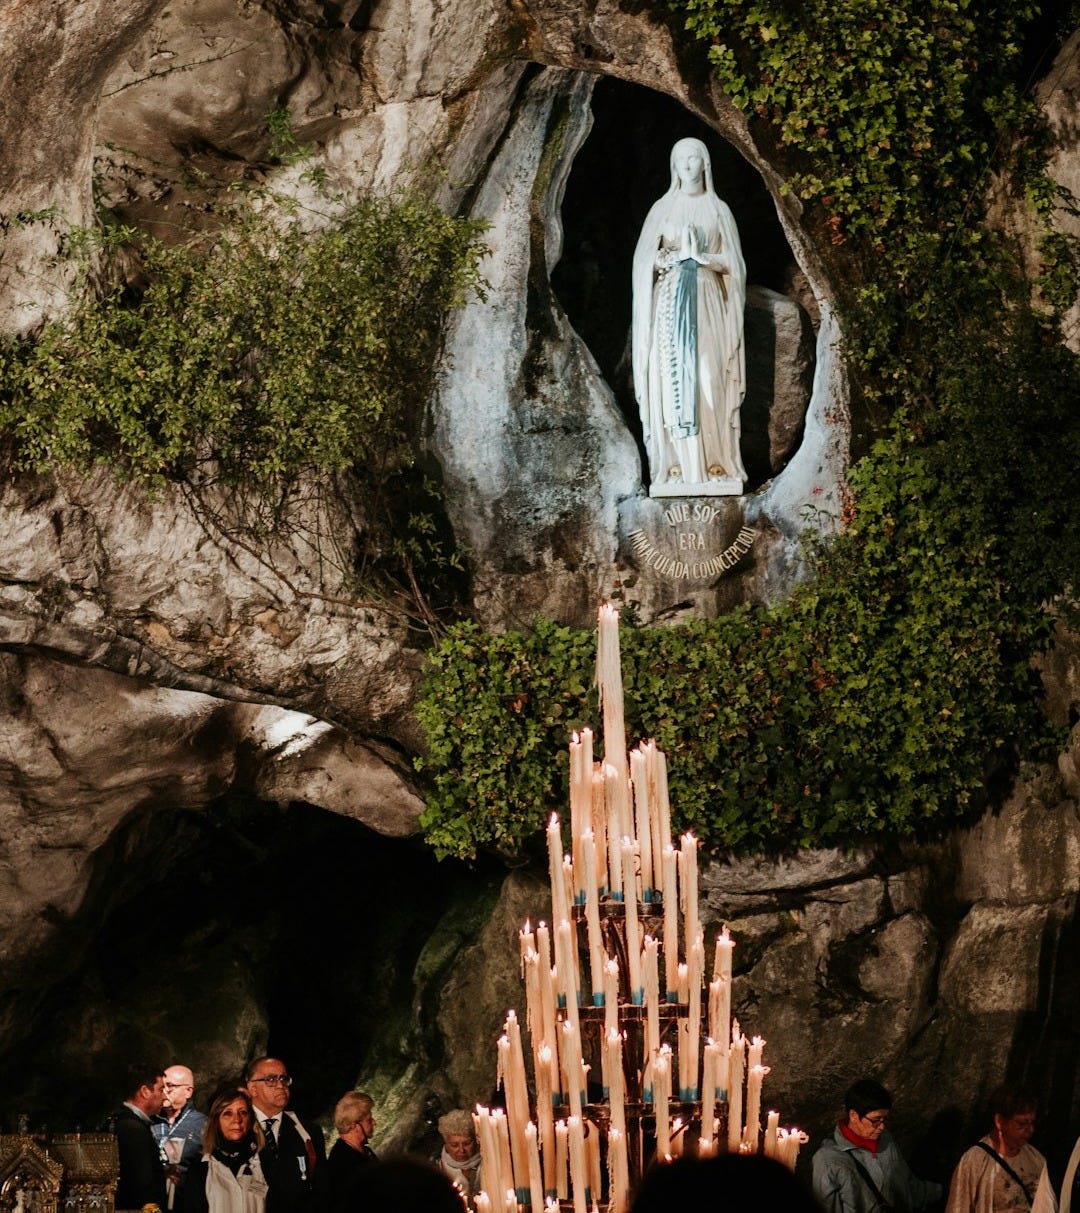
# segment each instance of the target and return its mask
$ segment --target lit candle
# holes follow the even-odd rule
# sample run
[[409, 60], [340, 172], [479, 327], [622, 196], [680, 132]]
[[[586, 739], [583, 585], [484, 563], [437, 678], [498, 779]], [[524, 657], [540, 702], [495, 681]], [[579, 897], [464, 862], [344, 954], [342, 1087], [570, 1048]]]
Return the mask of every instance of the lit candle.
[[652, 838], [651, 834], [647, 760], [645, 752], [640, 746], [630, 753], [631, 777], [633, 785], [637, 839], [640, 856], [640, 876], [643, 902], [652, 903], [655, 885], [652, 864]]
[[574, 1213], [587, 1213], [587, 1180], [583, 1126], [581, 1117], [573, 1115], [567, 1121], [569, 1137], [569, 1152], [571, 1187]]
[[663, 857], [664, 883], [664, 897], [663, 946], [665, 966], [666, 990], [666, 999], [670, 1004], [678, 1001], [677, 990], [678, 962], [678, 906], [676, 869], [677, 865], [677, 854], [670, 845], [664, 848]]
[[779, 1133], [778, 1152], [779, 1160], [794, 1171], [801, 1146], [806, 1144], [809, 1139], [807, 1134], [796, 1128], [788, 1130], [781, 1129]]
[[649, 800], [650, 847], [654, 874], [654, 884], [661, 899], [665, 896], [662, 860], [664, 847], [658, 800], [657, 772], [658, 752], [655, 742], [650, 740], [640, 745], [646, 759], [646, 772]]
[[585, 887], [580, 850], [581, 839], [586, 828], [590, 828], [592, 785], [592, 731], [586, 728], [572, 735], [569, 748], [570, 758], [570, 786], [571, 844], [574, 872], [578, 875], [573, 886], [575, 901], [579, 904], [584, 903]]
[[501, 1165], [501, 1157], [495, 1130], [493, 1115], [489, 1109], [478, 1106], [473, 1119], [481, 1149], [483, 1178], [486, 1192], [498, 1194], [504, 1187]]
[[702, 981], [704, 961], [704, 946], [702, 933], [700, 928], [689, 950], [688, 979], [688, 1072], [689, 1088], [692, 1093], [689, 1098], [694, 1099], [698, 1098], [698, 1083], [701, 1017]]
[[568, 1196], [568, 1185], [567, 1181], [568, 1167], [568, 1130], [566, 1121], [561, 1120], [556, 1123], [556, 1172], [557, 1176], [556, 1189], [556, 1196], [559, 1201], [567, 1200]]
[[763, 1150], [765, 1156], [775, 1160], [778, 1156], [779, 1111], [772, 1110], [767, 1113], [767, 1125], [764, 1137]]
[[618, 1027], [618, 1001], [619, 967], [618, 960], [614, 958], [608, 958], [604, 965], [604, 987], [605, 995], [604, 1004], [605, 1008], [604, 1029], [606, 1034]]
[[534, 934], [531, 927], [529, 920], [527, 920], [519, 934], [519, 951], [521, 962], [521, 970], [523, 977], [525, 972], [525, 957], [530, 952], [535, 952], [536, 947]]
[[594, 1122], [585, 1121], [585, 1142], [588, 1189], [592, 1210], [596, 1210], [602, 1184], [601, 1171], [601, 1156], [599, 1130]]
[[531, 1122], [526, 1125], [525, 1137], [528, 1160], [528, 1169], [530, 1204], [532, 1209], [538, 1211], [543, 1209], [544, 1201], [544, 1194], [538, 1145], [537, 1126]]
[[492, 1213], [491, 1199], [485, 1191], [478, 1191], [473, 1198], [476, 1213]]
[[658, 849], [661, 853], [668, 847], [672, 845], [670, 808], [667, 777], [666, 754], [658, 748], [655, 755], [655, 804], [659, 825], [660, 845]]
[[652, 1102], [653, 1098], [652, 1090], [653, 1082], [651, 1064], [660, 1044], [659, 1027], [659, 998], [658, 941], [647, 934], [644, 939], [644, 973], [646, 1020], [645, 1045], [644, 1043], [646, 1061], [644, 1085], [644, 1102]]
[[662, 1161], [670, 1153], [669, 1105], [671, 1094], [671, 1048], [665, 1044], [659, 1049], [653, 1064], [654, 1071], [657, 1154]]
[[671, 1154], [672, 1158], [680, 1157], [684, 1151], [684, 1126], [681, 1117], [677, 1117], [672, 1121], [671, 1132]]
[[624, 837], [621, 846], [624, 880], [624, 896], [625, 926], [630, 1000], [635, 1005], [642, 1005], [644, 992], [641, 971], [641, 938], [639, 922], [635, 872], [634, 845], [630, 837]]
[[731, 1039], [731, 1022], [732, 968], [734, 942], [730, 937], [725, 925], [716, 940], [714, 971], [714, 978], [720, 982], [715, 1024], [710, 1026], [716, 1041], [726, 1042]]
[[760, 1134], [760, 1116], [762, 1081], [770, 1068], [759, 1064], [749, 1068], [747, 1079], [747, 1112], [743, 1140], [750, 1153], [757, 1153], [759, 1148]]
[[[623, 693], [618, 626], [619, 617], [617, 609], [609, 602], [599, 608], [598, 625], [597, 662], [596, 669], [600, 704], [603, 718], [603, 737], [605, 761], [614, 764], [626, 777], [626, 749]], [[620, 828], [620, 836], [624, 831]]]
[[499, 1190], [504, 1193], [508, 1191], [513, 1194], [515, 1187], [509, 1137], [509, 1129], [508, 1120], [505, 1113], [502, 1109], [492, 1109], [492, 1119], [497, 1136], [500, 1162], [500, 1172], [502, 1179], [502, 1186]]
[[571, 917], [569, 901], [564, 876], [562, 841], [558, 815], [553, 813], [550, 818], [547, 833], [548, 852], [552, 902], [552, 921], [556, 924]]
[[609, 1209], [611, 1213], [625, 1213], [628, 1206], [629, 1192], [629, 1172], [627, 1143], [625, 1131], [612, 1126], [608, 1132]]
[[717, 1059], [721, 1046], [709, 1038], [705, 1043], [701, 1094], [702, 1106], [701, 1130], [702, 1138], [707, 1137], [711, 1142], [714, 1137], [714, 1125], [716, 1117], [717, 1077]]
[[730, 1153], [739, 1153], [742, 1138], [743, 1082], [743, 1071], [745, 1056], [745, 1038], [739, 1033], [737, 1023], [733, 1029], [733, 1038], [729, 1053], [728, 1122], [728, 1149]]
[[681, 906], [684, 916], [684, 936], [687, 956], [699, 930], [698, 889], [697, 857], [698, 853], [698, 842], [690, 832], [682, 836], [679, 854], [679, 863], [681, 879]]
[[585, 871], [585, 897], [587, 932], [590, 962], [590, 974], [593, 1005], [602, 1005], [604, 1001], [604, 970], [605, 952], [599, 915], [599, 892], [596, 865], [595, 837], [591, 828], [584, 830], [580, 845]]
[[514, 1187], [523, 1201], [528, 1177], [528, 1154], [526, 1128], [530, 1122], [528, 1090], [520, 1028], [515, 1011], [510, 1009], [505, 1022], [505, 1034], [509, 1042], [509, 1049], [506, 1061], [506, 1078], [507, 1113], [510, 1129], [510, 1141], [516, 1182]]
[[543, 1034], [543, 1015], [541, 1003], [539, 966], [539, 956], [534, 950], [521, 957], [524, 971], [526, 998], [526, 1025], [531, 1035], [534, 1052]]
[[[555, 1049], [557, 1039], [555, 1006], [556, 1002], [555, 983], [552, 971], [550, 939], [549, 930], [545, 923], [539, 922], [536, 933], [536, 939], [539, 962], [538, 972], [542, 1018], [541, 1039]], [[555, 1089], [558, 1090], [558, 1082], [556, 1078]]]
[[583, 1059], [580, 1032], [576, 1019], [568, 1019], [563, 1022], [562, 1048], [563, 1074], [571, 1115], [580, 1117], [582, 1113], [585, 1068]]
[[537, 1051], [536, 1071], [537, 1089], [537, 1115], [542, 1150], [545, 1190], [550, 1193], [555, 1191], [555, 1132], [554, 1125], [552, 1071], [557, 1069], [557, 1063], [553, 1065], [553, 1051], [547, 1044], [542, 1044]]

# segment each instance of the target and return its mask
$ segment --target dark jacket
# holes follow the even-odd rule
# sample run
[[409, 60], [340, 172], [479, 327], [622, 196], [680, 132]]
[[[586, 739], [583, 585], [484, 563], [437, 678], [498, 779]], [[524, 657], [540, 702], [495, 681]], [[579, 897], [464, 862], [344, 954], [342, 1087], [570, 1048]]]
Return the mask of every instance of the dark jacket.
[[322, 1130], [318, 1125], [302, 1125], [310, 1138], [312, 1148], [310, 1152], [296, 1127], [292, 1114], [286, 1111], [282, 1115], [277, 1144], [268, 1140], [260, 1156], [264, 1176], [269, 1186], [267, 1198], [267, 1213], [310, 1213], [314, 1174], [326, 1161], [325, 1141]]
[[376, 1161], [376, 1155], [366, 1144], [360, 1151], [340, 1139], [332, 1147], [324, 1166], [320, 1167], [315, 1179], [314, 1190], [314, 1213], [344, 1213], [353, 1206], [350, 1197], [351, 1187], [358, 1173], [362, 1173], [372, 1163]]
[[149, 1120], [125, 1103], [110, 1119], [110, 1126], [117, 1139], [119, 1163], [119, 1178], [115, 1201], [116, 1209], [139, 1209], [148, 1204], [156, 1204], [161, 1210], [166, 1208], [166, 1184], [158, 1147], [153, 1136]]

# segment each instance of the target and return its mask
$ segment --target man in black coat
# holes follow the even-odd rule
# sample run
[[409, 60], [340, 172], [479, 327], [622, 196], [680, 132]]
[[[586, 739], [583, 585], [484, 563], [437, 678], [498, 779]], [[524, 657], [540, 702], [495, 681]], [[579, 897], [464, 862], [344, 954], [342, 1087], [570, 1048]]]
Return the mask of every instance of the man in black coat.
[[305, 1126], [295, 1114], [287, 1111], [292, 1080], [281, 1060], [262, 1056], [248, 1066], [245, 1076], [245, 1088], [251, 1098], [267, 1143], [259, 1155], [263, 1173], [268, 1185], [267, 1213], [309, 1213], [313, 1178], [317, 1167], [326, 1163], [324, 1134], [318, 1125]]
[[163, 1067], [137, 1063], [128, 1069], [126, 1086], [131, 1092], [121, 1107], [110, 1119], [111, 1131], [116, 1135], [119, 1160], [119, 1178], [115, 1201], [116, 1210], [136, 1210], [153, 1204], [163, 1210], [166, 1206], [165, 1175], [161, 1164], [159, 1149], [151, 1130], [152, 1119], [160, 1112], [164, 1097]]
[[373, 1112], [373, 1101], [369, 1095], [359, 1091], [353, 1091], [346, 1094], [336, 1105], [334, 1115], [335, 1124], [339, 1137], [330, 1152], [325, 1165], [321, 1167], [315, 1181], [315, 1213], [347, 1213], [356, 1206], [355, 1189], [358, 1178], [378, 1158], [368, 1143], [376, 1127]]

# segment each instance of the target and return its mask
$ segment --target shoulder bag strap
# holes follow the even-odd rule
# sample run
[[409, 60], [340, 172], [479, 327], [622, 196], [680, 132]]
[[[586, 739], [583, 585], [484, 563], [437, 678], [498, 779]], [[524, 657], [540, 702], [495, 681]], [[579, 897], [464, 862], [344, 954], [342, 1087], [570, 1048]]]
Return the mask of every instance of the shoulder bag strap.
[[853, 1152], [849, 1152], [848, 1156], [873, 1195], [883, 1213], [892, 1213], [893, 1206], [885, 1198], [865, 1167], [855, 1156]]
[[1030, 1207], [1032, 1203], [1032, 1194], [1016, 1172], [998, 1152], [981, 1140], [974, 1144], [993, 1158], [1020, 1187]]

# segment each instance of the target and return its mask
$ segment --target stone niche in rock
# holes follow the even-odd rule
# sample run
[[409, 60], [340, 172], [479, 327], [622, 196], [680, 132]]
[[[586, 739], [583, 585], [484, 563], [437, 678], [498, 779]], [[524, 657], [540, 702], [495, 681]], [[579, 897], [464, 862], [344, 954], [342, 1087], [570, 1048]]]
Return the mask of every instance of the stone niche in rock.
[[574, 159], [561, 208], [563, 252], [551, 275], [553, 290], [573, 326], [589, 348], [642, 454], [643, 479], [647, 476], [638, 403], [634, 396], [630, 351], [632, 258], [642, 222], [652, 203], [669, 188], [669, 152], [676, 139], [699, 138], [709, 150], [715, 189], [734, 215], [748, 272], [745, 319], [746, 392], [741, 411], [743, 461], [748, 474], [747, 493], [757, 489], [787, 466], [802, 437], [814, 376], [816, 302], [790, 247], [761, 176], [734, 147], [673, 98], [614, 78], [598, 81], [591, 96], [592, 128]]

